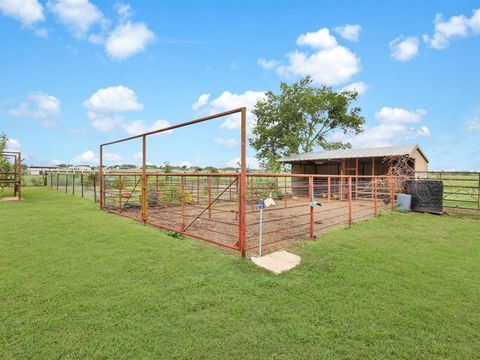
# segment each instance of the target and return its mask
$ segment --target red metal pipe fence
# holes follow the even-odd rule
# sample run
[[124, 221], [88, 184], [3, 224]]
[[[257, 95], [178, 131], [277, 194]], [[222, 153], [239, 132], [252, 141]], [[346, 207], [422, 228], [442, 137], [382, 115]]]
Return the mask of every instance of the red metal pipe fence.
[[[255, 252], [258, 247], [259, 229], [259, 211], [256, 206], [260, 199], [272, 199], [276, 204], [265, 209], [263, 217], [263, 243], [266, 248], [282, 241], [297, 241], [316, 238], [332, 227], [349, 226], [360, 220], [376, 216], [380, 210], [387, 210], [394, 206], [396, 186], [398, 179], [379, 176], [374, 177], [246, 173], [245, 188], [249, 190], [242, 199], [239, 183], [241, 175], [237, 173], [216, 174], [194, 173], [146, 173], [145, 187], [139, 185], [143, 180], [143, 173], [104, 173], [102, 200], [105, 210], [135, 219], [156, 227], [180, 233], [238, 251], [242, 254], [249, 252]], [[241, 222], [241, 211], [244, 211], [244, 223]]]

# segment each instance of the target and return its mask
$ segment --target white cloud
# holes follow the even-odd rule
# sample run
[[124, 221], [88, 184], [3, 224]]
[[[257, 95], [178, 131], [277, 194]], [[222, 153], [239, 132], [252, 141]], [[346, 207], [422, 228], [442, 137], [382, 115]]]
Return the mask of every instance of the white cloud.
[[40, 21], [44, 20], [43, 6], [36, 0], [0, 0], [0, 12], [5, 15], [16, 19], [20, 21], [23, 26], [30, 26]]
[[267, 60], [263, 58], [259, 58], [257, 62], [261, 67], [268, 70], [273, 69], [279, 65], [279, 62], [275, 60]]
[[380, 111], [375, 113], [375, 118], [384, 123], [415, 123], [421, 121], [422, 117], [426, 115], [426, 111], [423, 109], [419, 109], [412, 111], [407, 110], [400, 108], [382, 107]]
[[88, 109], [87, 115], [90, 120], [92, 127], [100, 131], [106, 132], [114, 129], [118, 126], [124, 124], [123, 117], [118, 113], [143, 110], [143, 104], [140, 103], [136, 94], [133, 90], [124, 86], [120, 85], [117, 86], [102, 88], [93, 93], [88, 100], [84, 101], [83, 105]]
[[[241, 94], [234, 94], [228, 91], [223, 92], [220, 96], [212, 100], [204, 105], [202, 111], [205, 113], [217, 113], [227, 111], [235, 108], [246, 107], [247, 109], [247, 125], [249, 129], [254, 125], [254, 117], [251, 111], [258, 100], [264, 97], [264, 92], [261, 92], [249, 90]], [[240, 122], [240, 114], [237, 114], [226, 117], [220, 126], [221, 129], [234, 130], [240, 129], [241, 122]]]
[[123, 118], [118, 115], [114, 115], [97, 113], [93, 111], [88, 111], [87, 114], [93, 128], [100, 131], [105, 132], [111, 131], [119, 125], [123, 123]]
[[359, 35], [361, 30], [361, 26], [359, 25], [354, 25], [346, 24], [348, 25], [341, 26], [337, 26], [334, 30], [343, 38], [350, 41], [357, 42], [359, 38]]
[[[254, 157], [247, 157], [246, 160], [246, 164], [248, 168], [255, 169], [259, 169], [260, 167], [258, 159]], [[240, 165], [240, 158], [236, 158], [231, 160], [226, 163], [226, 166], [231, 167], [239, 167]]]
[[217, 144], [223, 146], [227, 148], [235, 148], [238, 144], [238, 140], [234, 138], [229, 138], [215, 137], [213, 141]]
[[[171, 125], [167, 120], [157, 119], [153, 124], [149, 125], [145, 123], [145, 122], [141, 120], [137, 120], [127, 123], [122, 123], [121, 125], [124, 130], [131, 135], [137, 135], [143, 133], [152, 131], [157, 130], [168, 127]], [[169, 134], [173, 132], [173, 130], [171, 130], [158, 134], [163, 135]]]
[[[73, 165], [98, 165], [100, 161], [98, 153], [96, 153], [91, 150], [88, 150], [73, 158]], [[107, 166], [124, 162], [122, 156], [116, 153], [104, 152], [102, 155], [102, 161], [104, 166], [107, 165]], [[60, 163], [64, 163], [61, 160]]]
[[38, 37], [45, 39], [49, 38], [48, 37], [48, 30], [45, 28], [39, 28], [34, 30], [34, 34]]
[[305, 34], [301, 34], [297, 39], [297, 45], [310, 46], [317, 49], [329, 49], [337, 46], [337, 42], [334, 36], [332, 36], [327, 28], [323, 28], [315, 32], [309, 32]]
[[61, 104], [59, 99], [54, 96], [41, 92], [30, 93], [27, 101], [21, 102], [18, 106], [7, 111], [8, 114], [16, 117], [25, 118], [32, 118], [40, 121], [40, 125], [44, 127], [51, 127], [57, 125], [58, 121], [57, 117], [61, 114]]
[[130, 5], [128, 4], [121, 3], [117, 3], [115, 6], [115, 9], [118, 15], [122, 21], [131, 17], [132, 13], [132, 9]]
[[430, 129], [424, 125], [417, 130], [417, 134], [421, 137], [429, 137], [430, 135]]
[[155, 36], [153, 32], [143, 23], [132, 23], [129, 21], [118, 25], [109, 35], [106, 41], [105, 48], [108, 54], [113, 58], [117, 60], [123, 60], [138, 53], [143, 51], [148, 44], [154, 40]]
[[47, 2], [47, 8], [57, 16], [61, 23], [63, 23], [73, 34], [76, 38], [84, 38], [90, 30], [91, 27], [98, 24], [105, 28], [108, 24], [108, 21], [99, 9], [88, 0], [51, 0]]
[[418, 128], [411, 126], [411, 124], [419, 123], [426, 114], [426, 111], [422, 109], [413, 110], [407, 110], [399, 108], [384, 107], [374, 115], [378, 121], [378, 125], [365, 127], [364, 132], [358, 135], [345, 135], [337, 132], [335, 140], [349, 141], [355, 146], [375, 147], [376, 146], [388, 146], [394, 144], [404, 143], [410, 141], [420, 138], [430, 136], [430, 129], [426, 126], [422, 126]]
[[210, 96], [210, 94], [206, 93], [201, 95], [200, 96], [196, 102], [192, 105], [192, 109], [195, 110], [197, 110], [207, 104]]
[[21, 149], [21, 145], [19, 141], [17, 139], [13, 138], [9, 138], [6, 145], [5, 149], [6, 151], [19, 152]]
[[470, 132], [474, 132], [478, 130], [480, 130], [480, 120], [479, 118], [475, 118], [475, 119], [468, 121], [467, 126], [467, 131]]
[[360, 81], [361, 82], [355, 82], [348, 85], [344, 87], [339, 90], [340, 92], [349, 91], [355, 91], [360, 95], [362, 95], [366, 93], [369, 88], [364, 82]]
[[[310, 32], [299, 36], [296, 44], [309, 46], [314, 50], [310, 52], [296, 50], [287, 54], [288, 63], [284, 64], [269, 63], [270, 68], [274, 68], [281, 77], [302, 76], [310, 75], [315, 84], [322, 84], [331, 86], [343, 83], [351, 79], [353, 75], [359, 72], [361, 68], [360, 59], [352, 51], [345, 47], [338, 45], [334, 36], [332, 36], [327, 28], [323, 28], [316, 32]], [[259, 64], [265, 67], [265, 64]]]
[[474, 9], [471, 18], [461, 15], [453, 16], [446, 20], [444, 20], [442, 14], [438, 14], [435, 16], [434, 27], [434, 32], [432, 36], [425, 34], [423, 37], [424, 41], [432, 47], [436, 49], [443, 49], [449, 46], [450, 39], [456, 37], [466, 37], [471, 35], [480, 33], [480, 9]]
[[138, 100], [137, 96], [133, 90], [124, 86], [121, 85], [117, 86], [102, 88], [93, 93], [90, 98], [83, 103], [83, 105], [93, 112], [101, 113], [135, 111], [142, 110], [143, 106]]
[[389, 43], [391, 51], [391, 58], [395, 59], [395, 60], [404, 62], [412, 59], [417, 56], [419, 47], [419, 40], [415, 37], [408, 37], [406, 38], [402, 35]]
[[123, 160], [122, 156], [116, 153], [111, 153], [105, 152], [107, 153], [103, 153], [103, 159], [102, 159], [105, 164], [118, 164], [122, 162], [123, 162]]
[[99, 162], [99, 158], [98, 157], [93, 151], [89, 150], [87, 150], [81, 154], [75, 157], [74, 156], [73, 163], [76, 165], [95, 165]]

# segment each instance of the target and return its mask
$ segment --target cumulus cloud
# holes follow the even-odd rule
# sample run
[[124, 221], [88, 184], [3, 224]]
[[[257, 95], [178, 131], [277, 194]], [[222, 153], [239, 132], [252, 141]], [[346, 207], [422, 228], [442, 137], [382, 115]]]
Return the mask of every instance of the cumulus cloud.
[[21, 144], [17, 139], [13, 138], [9, 138], [6, 145], [5, 149], [6, 151], [19, 152], [21, 149]]
[[115, 86], [100, 89], [93, 93], [90, 98], [83, 103], [85, 107], [92, 111], [104, 113], [113, 112], [119, 112], [143, 110], [143, 105], [138, 101], [138, 97], [132, 89], [121, 85]]
[[359, 39], [359, 35], [361, 30], [361, 26], [359, 25], [353, 25], [347, 24], [347, 25], [335, 27], [334, 31], [336, 32], [343, 38], [350, 41], [357, 42]]
[[425, 34], [423, 37], [424, 41], [432, 47], [436, 49], [443, 49], [449, 46], [450, 40], [451, 38], [460, 37], [466, 37], [480, 33], [480, 8], [474, 10], [472, 15], [470, 18], [463, 15], [459, 15], [453, 16], [446, 20], [444, 19], [442, 14], [436, 14], [434, 22], [434, 32], [432, 36]]
[[426, 126], [422, 126], [417, 128], [412, 124], [417, 124], [421, 122], [423, 117], [426, 115], [426, 111], [422, 109], [412, 110], [407, 110], [402, 108], [382, 107], [379, 111], [375, 113], [375, 117], [378, 121], [377, 125], [371, 127], [367, 126], [364, 132], [358, 135], [350, 136], [346, 136], [342, 134], [337, 134], [338, 140], [350, 141], [354, 146], [364, 146], [368, 147], [381, 146], [387, 146], [430, 136], [430, 129]]
[[192, 109], [195, 110], [197, 110], [207, 104], [210, 96], [210, 94], [206, 93], [201, 95], [200, 96], [196, 102], [192, 105]]
[[238, 140], [234, 138], [227, 138], [219, 137], [215, 137], [213, 141], [214, 141], [214, 143], [225, 147], [226, 148], [230, 148], [228, 149], [235, 148], [238, 144]]
[[146, 46], [154, 40], [155, 36], [153, 32], [143, 23], [132, 23], [129, 21], [119, 24], [108, 36], [105, 43], [105, 49], [112, 58], [118, 60], [124, 60], [140, 52], [144, 51]]
[[419, 48], [419, 40], [415, 37], [408, 37], [406, 38], [402, 35], [389, 43], [391, 51], [391, 58], [396, 59], [394, 60], [405, 62], [410, 60], [417, 56]]
[[108, 24], [108, 21], [97, 7], [88, 0], [51, 0], [47, 2], [47, 8], [56, 15], [60, 22], [66, 26], [76, 38], [84, 38], [93, 26], [98, 24], [105, 28]]
[[382, 107], [381, 110], [375, 113], [375, 118], [384, 123], [406, 123], [413, 122], [413, 123], [421, 121], [422, 117], [426, 115], [426, 110], [422, 109], [413, 110], [413, 111], [403, 109], [403, 108]]
[[355, 91], [360, 95], [362, 95], [366, 93], [369, 88], [364, 82], [360, 81], [361, 82], [355, 82], [348, 85], [340, 89], [340, 92], [349, 91]]
[[[168, 127], [171, 125], [167, 120], [158, 119], [153, 123], [149, 125], [142, 120], [137, 120], [130, 122], [125, 122], [121, 124], [122, 128], [130, 135], [137, 135], [143, 133], [161, 129]], [[165, 135], [173, 132], [173, 130], [169, 130], [158, 134], [161, 135]]]
[[315, 84], [323, 84], [331, 86], [340, 84], [350, 80], [352, 76], [356, 74], [360, 71], [361, 67], [360, 59], [349, 49], [338, 44], [335, 38], [330, 32], [328, 28], [323, 28], [315, 32], [309, 32], [305, 34], [301, 34], [297, 39], [297, 45], [311, 48], [310, 51], [296, 50], [287, 54], [287, 62], [283, 65], [275, 60], [265, 61], [259, 61], [260, 65], [265, 68], [275, 69], [278, 74], [283, 77], [293, 77], [310, 75]]
[[90, 120], [93, 127], [98, 130], [104, 132], [113, 130], [119, 125], [123, 124], [123, 117], [119, 114], [131, 111], [136, 111], [143, 110], [143, 104], [140, 103], [136, 94], [133, 90], [124, 86], [120, 85], [110, 87], [102, 88], [93, 93], [88, 100], [84, 101], [83, 105], [88, 109], [87, 115]]
[[98, 163], [99, 159], [97, 155], [92, 151], [88, 150], [73, 158], [73, 163], [76, 165], [94, 165]]
[[[260, 91], [254, 91], [248, 90], [241, 94], [235, 94], [228, 91], [223, 92], [220, 96], [206, 103], [202, 108], [202, 112], [210, 114], [222, 112], [236, 108], [247, 107], [247, 125], [249, 129], [254, 125], [254, 117], [250, 110], [253, 108], [257, 101], [264, 97], [265, 93]], [[240, 129], [241, 123], [239, 114], [227, 116], [220, 126], [221, 129], [234, 130]]]
[[273, 69], [279, 65], [279, 62], [275, 60], [267, 60], [263, 58], [259, 58], [257, 62], [261, 67], [268, 70]]
[[14, 108], [8, 110], [7, 113], [10, 115], [21, 118], [31, 118], [39, 120], [41, 126], [46, 127], [51, 127], [58, 124], [58, 117], [61, 113], [61, 104], [59, 99], [54, 96], [41, 92], [34, 92], [29, 95], [27, 101], [24, 101]]
[[334, 36], [332, 36], [327, 28], [323, 28], [315, 32], [308, 32], [305, 34], [301, 34], [297, 39], [297, 45], [308, 46], [319, 49], [328, 49], [337, 46], [337, 42]]
[[0, 11], [3, 15], [14, 18], [20, 21], [23, 26], [30, 26], [36, 23], [44, 20], [43, 6], [36, 0], [0, 0]]

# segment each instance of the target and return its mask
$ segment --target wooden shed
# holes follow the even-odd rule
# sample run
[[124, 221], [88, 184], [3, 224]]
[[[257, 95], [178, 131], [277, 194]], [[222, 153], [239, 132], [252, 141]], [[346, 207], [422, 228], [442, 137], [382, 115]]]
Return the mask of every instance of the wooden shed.
[[428, 171], [428, 158], [418, 145], [403, 145], [399, 146], [343, 149], [298, 154], [282, 158], [278, 161], [292, 165], [291, 172], [294, 174], [308, 174], [341, 175], [368, 176], [374, 175], [379, 176], [387, 174], [389, 167], [395, 165], [395, 157], [400, 158], [408, 155], [408, 163], [415, 172], [424, 172]]

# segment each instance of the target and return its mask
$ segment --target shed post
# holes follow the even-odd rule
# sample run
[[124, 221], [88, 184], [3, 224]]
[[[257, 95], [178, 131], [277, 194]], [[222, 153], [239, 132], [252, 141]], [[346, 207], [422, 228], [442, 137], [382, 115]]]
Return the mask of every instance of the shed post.
[[350, 175], [348, 178], [348, 212], [349, 210], [348, 217], [348, 223], [350, 227], [352, 224], [352, 180], [351, 182], [352, 177]]

